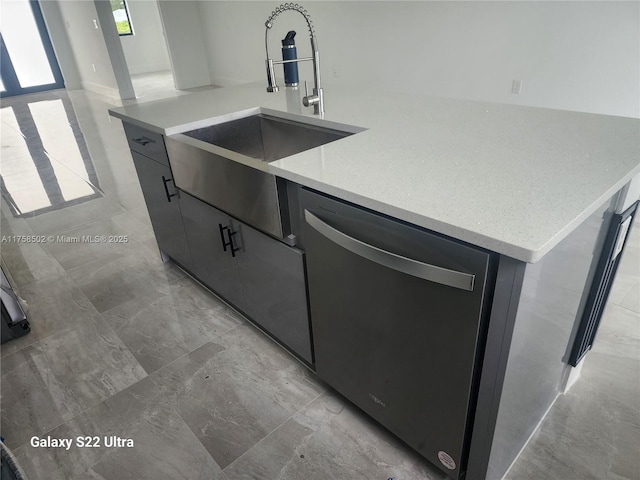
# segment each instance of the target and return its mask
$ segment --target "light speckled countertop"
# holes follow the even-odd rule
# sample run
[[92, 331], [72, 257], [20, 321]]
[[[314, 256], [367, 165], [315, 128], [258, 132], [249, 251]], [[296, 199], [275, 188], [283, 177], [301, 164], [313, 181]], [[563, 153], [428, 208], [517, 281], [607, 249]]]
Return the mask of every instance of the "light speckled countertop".
[[[361, 127], [367, 130], [335, 142], [270, 163], [259, 166], [281, 177], [406, 221], [526, 262], [537, 262], [550, 250], [640, 171], [640, 120], [538, 108], [440, 98], [386, 94], [382, 91], [353, 90], [325, 85], [326, 107], [325, 122]], [[262, 108], [306, 117], [303, 121], [318, 122], [311, 109], [302, 107], [299, 99], [301, 92], [283, 88], [278, 94], [268, 94], [261, 83], [205, 91], [154, 102], [134, 104], [109, 110], [112, 115], [166, 135], [171, 135], [233, 118], [235, 113]]]

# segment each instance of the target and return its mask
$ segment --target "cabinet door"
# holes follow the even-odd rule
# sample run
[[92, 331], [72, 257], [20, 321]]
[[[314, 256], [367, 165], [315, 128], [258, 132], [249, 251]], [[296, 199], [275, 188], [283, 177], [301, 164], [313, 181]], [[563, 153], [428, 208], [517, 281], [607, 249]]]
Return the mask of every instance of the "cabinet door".
[[191, 268], [191, 257], [183, 225], [178, 196], [172, 181], [171, 172], [168, 167], [137, 153], [132, 151], [132, 155], [159, 248], [164, 253], [187, 268]]
[[238, 221], [234, 221], [234, 227], [241, 249], [236, 256], [245, 299], [245, 312], [257, 323], [281, 342], [309, 363], [313, 362], [311, 347], [309, 318], [307, 306], [306, 286], [304, 271], [304, 252], [288, 246]]
[[181, 192], [181, 206], [184, 224], [193, 259], [193, 264], [191, 270], [201, 281], [225, 299], [240, 309], [244, 309], [244, 301], [235, 256], [237, 252], [231, 250], [236, 246], [231, 245], [231, 220], [226, 214], [186, 193]]

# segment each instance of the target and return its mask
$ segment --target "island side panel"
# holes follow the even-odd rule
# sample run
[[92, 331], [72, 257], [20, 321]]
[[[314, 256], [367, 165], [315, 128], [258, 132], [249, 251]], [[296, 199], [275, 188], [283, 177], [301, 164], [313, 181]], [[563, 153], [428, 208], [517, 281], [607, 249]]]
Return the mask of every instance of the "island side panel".
[[496, 421], [486, 479], [502, 479], [561, 391], [564, 379], [571, 367], [567, 364], [577, 324], [581, 318], [585, 298], [591, 283], [593, 272], [600, 256], [602, 233], [608, 226], [614, 202], [609, 200], [536, 264], [526, 265], [518, 306]]
[[522, 285], [527, 263], [504, 256], [500, 256], [498, 266], [489, 323], [487, 333], [478, 389], [476, 408], [474, 413], [465, 480], [485, 480], [487, 472], [493, 436], [496, 423], [509, 352]]

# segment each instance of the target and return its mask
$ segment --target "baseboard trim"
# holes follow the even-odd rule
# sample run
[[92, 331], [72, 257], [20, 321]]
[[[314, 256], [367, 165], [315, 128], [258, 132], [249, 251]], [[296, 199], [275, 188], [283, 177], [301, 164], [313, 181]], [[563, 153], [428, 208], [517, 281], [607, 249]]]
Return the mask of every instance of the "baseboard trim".
[[117, 88], [109, 87], [91, 82], [82, 81], [82, 85], [83, 89], [102, 95], [109, 98], [115, 99], [119, 99], [121, 98], [119, 90]]
[[[211, 84], [222, 87], [233, 86], [244, 84], [249, 82], [231, 78], [219, 76], [211, 76]], [[265, 81], [265, 89], [266, 87], [266, 79]]]
[[171, 71], [171, 67], [170, 64], [156, 63], [157, 64], [136, 65], [138, 66], [129, 67], [129, 71], [130, 75], [137, 75], [150, 73], [165, 72]]

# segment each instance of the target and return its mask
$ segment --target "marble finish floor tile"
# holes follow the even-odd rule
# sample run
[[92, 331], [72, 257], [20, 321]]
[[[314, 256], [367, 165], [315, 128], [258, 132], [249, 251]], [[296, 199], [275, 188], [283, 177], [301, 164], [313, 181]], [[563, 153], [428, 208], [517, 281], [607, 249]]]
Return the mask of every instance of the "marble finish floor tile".
[[[34, 232], [28, 224], [25, 218], [14, 217], [4, 198], [1, 198], [0, 202], [2, 207], [0, 210], [0, 232], [2, 236], [21, 235], [28, 235], [26, 236], [34, 235]], [[4, 247], [8, 242], [4, 241], [2, 245]]]
[[0, 352], [3, 357], [21, 349], [39, 340], [54, 334], [64, 332], [78, 328], [88, 322], [93, 322], [98, 317], [98, 313], [80, 289], [69, 279], [66, 274], [46, 278], [21, 287], [19, 291], [20, 297], [25, 301], [27, 317], [31, 325], [31, 332], [24, 336], [1, 345]]
[[[636, 276], [640, 275], [640, 229], [637, 225], [634, 226], [629, 234], [621, 260], [616, 275], [620, 273], [628, 275]], [[640, 224], [640, 220], [638, 218], [634, 219], [634, 224], [635, 224]]]
[[65, 386], [83, 410], [117, 393], [147, 376], [144, 370], [111, 328], [96, 319], [73, 329], [48, 336], [39, 342], [42, 349], [51, 363], [50, 367], [52, 372], [64, 381]]
[[[113, 197], [125, 210], [129, 211], [142, 208], [146, 210], [146, 206], [140, 185], [137, 179], [137, 174], [133, 172], [128, 176], [129, 182], [127, 182], [124, 178], [119, 182], [115, 183], [112, 187], [103, 186], [104, 188], [108, 188], [109, 193], [104, 196], [109, 198]], [[127, 151], [126, 153], [130, 155]]]
[[635, 288], [635, 296], [640, 297], [640, 284], [638, 281], [640, 274], [625, 273], [619, 270], [616, 274], [614, 283], [610, 291], [608, 301], [620, 305], [625, 298], [631, 292], [632, 288]]
[[435, 480], [449, 477], [404, 445], [392, 435], [338, 395], [327, 392], [307, 406], [226, 468], [225, 473], [230, 480], [289, 480], [362, 479]]
[[155, 294], [144, 295], [132, 299], [102, 314], [102, 320], [111, 326], [147, 372], [151, 373], [178, 358], [194, 350], [244, 322], [241, 316], [189, 277], [168, 286], [169, 292], [165, 295], [159, 297]]
[[81, 413], [144, 378], [147, 374], [110, 328], [94, 319], [90, 319], [70, 330], [61, 330], [25, 348], [3, 358], [0, 367], [2, 374], [2, 433], [10, 447], [18, 446], [27, 441], [31, 435], [43, 434], [53, 427]]
[[[54, 438], [98, 437], [101, 445], [95, 448], [79, 448], [76, 443], [69, 449], [35, 448], [28, 444], [14, 451], [25, 472], [32, 478], [121, 480], [153, 480], [157, 479], [186, 480], [226, 480], [221, 470], [177, 413], [161, 396], [161, 391], [148, 377], [106, 400], [95, 407], [47, 433]], [[133, 447], [107, 447], [104, 441], [105, 437], [115, 436], [133, 440]]]
[[634, 360], [640, 360], [640, 314], [610, 302], [605, 308], [591, 352], [598, 352], [623, 357]]
[[32, 435], [42, 434], [81, 413], [81, 409], [78, 404], [66, 396], [66, 386], [51, 372], [49, 359], [37, 343], [32, 346], [28, 346], [13, 354], [3, 357], [0, 366], [1, 377], [0, 416], [0, 433], [9, 447], [13, 449], [27, 442]]
[[635, 480], [640, 478], [640, 456], [637, 449], [640, 444], [640, 417], [638, 400], [640, 396], [640, 361], [592, 351], [586, 356], [581, 378], [568, 393], [559, 397], [537, 433], [505, 477], [508, 480], [534, 479], [557, 480]]
[[[130, 212], [123, 212], [64, 232], [56, 236], [57, 240], [43, 245], [44, 248], [66, 271], [91, 261], [106, 259], [111, 261], [124, 257], [145, 258], [150, 265], [154, 262], [159, 263], [160, 257], [153, 232], [149, 226], [141, 221]], [[89, 239], [98, 239], [93, 241]]]
[[323, 392], [324, 388], [312, 374], [256, 329], [248, 325], [242, 325], [152, 374], [151, 378], [161, 389], [220, 467], [224, 468]]
[[[52, 276], [56, 276], [64, 273], [64, 269], [55, 258], [45, 251], [44, 244], [23, 242], [16, 243], [2, 243], [1, 250], [2, 258], [6, 265], [14, 282], [14, 287], [20, 287]], [[3, 230], [2, 235], [7, 235]]]
[[15, 286], [18, 287], [54, 275], [59, 275], [65, 271], [60, 264], [43, 249], [44, 243], [29, 241], [36, 236], [24, 218], [13, 218], [3, 198], [0, 228], [0, 251], [2, 258], [10, 273]]
[[137, 218], [137, 219], [150, 228], [152, 228], [150, 217], [147, 210], [146, 205], [141, 207], [135, 208], [130, 210], [130, 213]]
[[103, 312], [123, 304], [139, 296], [154, 294], [160, 296], [168, 293], [169, 285], [179, 279], [184, 277], [184, 273], [172, 263], [161, 264], [159, 252], [156, 258], [151, 258], [147, 255], [141, 256], [129, 255], [113, 259], [106, 257], [87, 262], [70, 269], [68, 273], [98, 311]]
[[609, 297], [608, 301], [621, 305], [640, 313], [640, 219], [637, 215], [626, 242], [625, 246]]
[[619, 304], [623, 307], [640, 314], [640, 282], [636, 282], [630, 289], [627, 293], [621, 300]]
[[83, 203], [33, 217], [27, 218], [27, 222], [37, 235], [55, 235], [73, 228], [89, 223], [98, 219], [107, 217], [124, 211], [124, 208], [117, 202], [110, 198], [101, 197], [87, 201]]

